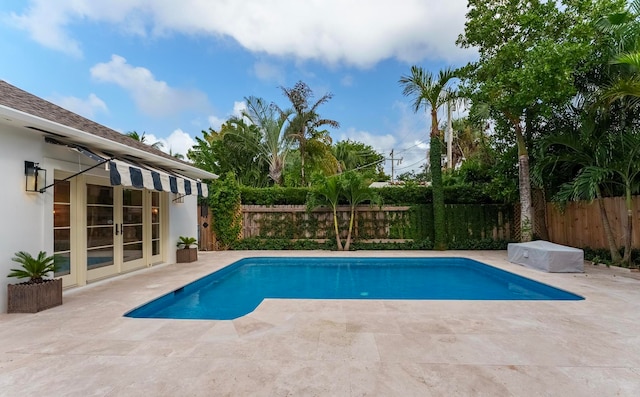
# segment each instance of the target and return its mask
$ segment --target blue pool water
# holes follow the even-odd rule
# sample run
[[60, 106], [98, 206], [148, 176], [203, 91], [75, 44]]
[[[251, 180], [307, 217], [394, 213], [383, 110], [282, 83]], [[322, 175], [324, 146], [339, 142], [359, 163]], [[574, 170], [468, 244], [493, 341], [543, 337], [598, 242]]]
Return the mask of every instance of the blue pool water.
[[462, 258], [281, 258], [263, 257], [243, 259], [146, 304], [127, 313], [128, 317], [147, 318], [214, 319], [221, 320], [238, 318], [251, 312], [266, 298], [319, 299], [343, 299], [484, 300], [583, 300], [580, 296], [496, 268], [470, 259]]

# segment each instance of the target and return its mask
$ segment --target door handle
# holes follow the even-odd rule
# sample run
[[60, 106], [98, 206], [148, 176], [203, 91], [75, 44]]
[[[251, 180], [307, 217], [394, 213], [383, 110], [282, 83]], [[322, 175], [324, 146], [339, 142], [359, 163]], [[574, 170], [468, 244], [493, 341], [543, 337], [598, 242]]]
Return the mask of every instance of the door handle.
[[119, 235], [118, 226], [118, 224], [115, 224], [115, 234], [116, 236]]

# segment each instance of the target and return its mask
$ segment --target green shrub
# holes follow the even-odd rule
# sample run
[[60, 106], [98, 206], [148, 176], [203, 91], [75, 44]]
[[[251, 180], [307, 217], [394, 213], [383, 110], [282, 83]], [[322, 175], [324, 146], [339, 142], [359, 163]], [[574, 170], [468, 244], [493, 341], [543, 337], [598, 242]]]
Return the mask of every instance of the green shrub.
[[323, 243], [310, 240], [300, 240], [278, 239], [250, 238], [234, 242], [229, 248], [233, 250], [335, 250], [336, 241], [327, 241]]
[[[242, 186], [240, 190], [242, 205], [305, 205], [310, 188], [302, 187], [281, 187], [277, 186], [265, 188], [258, 188]], [[431, 187], [423, 186], [412, 182], [402, 186], [388, 186], [374, 190], [380, 195], [382, 205], [412, 205], [432, 203], [432, 196]], [[462, 185], [444, 186], [444, 198], [446, 204], [485, 204], [494, 203], [490, 196], [484, 193], [483, 188], [478, 185]], [[344, 199], [339, 204], [348, 204]]]

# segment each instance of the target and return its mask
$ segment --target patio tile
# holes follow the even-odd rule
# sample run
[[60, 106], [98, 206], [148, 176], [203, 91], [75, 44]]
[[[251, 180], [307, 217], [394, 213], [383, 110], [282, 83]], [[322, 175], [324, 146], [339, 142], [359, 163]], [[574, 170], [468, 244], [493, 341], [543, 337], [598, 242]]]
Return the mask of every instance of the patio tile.
[[[504, 251], [391, 252], [249, 252], [201, 252], [199, 261], [190, 264], [164, 265], [65, 292], [63, 305], [37, 314], [0, 314], [0, 395], [131, 396], [147, 395], [224, 396], [277, 396], [281, 395], [356, 396], [640, 396], [640, 299], [640, 280], [628, 277], [622, 270], [586, 266], [586, 274], [546, 274], [508, 263]], [[122, 317], [127, 311], [246, 256], [398, 257], [459, 256], [473, 257], [502, 269], [585, 296], [584, 301], [487, 301], [266, 299], [254, 312], [231, 321], [144, 319]]]

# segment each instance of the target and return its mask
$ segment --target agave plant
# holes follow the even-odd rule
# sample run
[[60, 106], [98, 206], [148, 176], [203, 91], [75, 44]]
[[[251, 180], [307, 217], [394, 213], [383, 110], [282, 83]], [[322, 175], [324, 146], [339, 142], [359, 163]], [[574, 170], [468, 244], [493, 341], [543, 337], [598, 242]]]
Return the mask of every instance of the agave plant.
[[197, 239], [193, 237], [190, 237], [180, 236], [177, 245], [178, 248], [181, 248], [185, 249], [189, 248], [194, 245], [198, 246], [197, 245]]
[[54, 256], [47, 256], [46, 252], [40, 251], [35, 259], [31, 254], [21, 251], [16, 253], [12, 261], [21, 264], [22, 268], [18, 269], [11, 269], [8, 277], [25, 278], [29, 278], [29, 283], [42, 283], [47, 275], [48, 273], [57, 271], [57, 266], [54, 259]]

